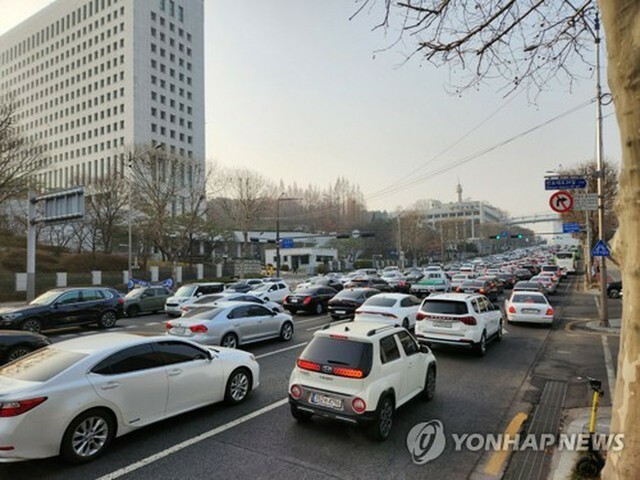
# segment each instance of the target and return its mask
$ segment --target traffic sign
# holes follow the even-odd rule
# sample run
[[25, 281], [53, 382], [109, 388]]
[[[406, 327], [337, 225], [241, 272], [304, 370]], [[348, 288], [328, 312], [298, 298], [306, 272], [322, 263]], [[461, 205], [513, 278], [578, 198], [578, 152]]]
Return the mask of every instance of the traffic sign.
[[294, 240], [291, 238], [285, 238], [281, 239], [281, 247], [284, 248], [293, 248], [294, 246]]
[[360, 236], [360, 231], [356, 229], [354, 229], [351, 234], [351, 237], [355, 239], [359, 238]]
[[602, 240], [599, 240], [596, 244], [592, 250], [592, 256], [597, 257], [609, 257], [610, 255], [610, 250], [606, 243]]
[[503, 232], [502, 231], [500, 235], [501, 239], [502, 237], [507, 238], [509, 237], [509, 232], [505, 231], [504, 231]]
[[568, 192], [564, 191], [559, 191], [550, 196], [549, 204], [552, 210], [558, 213], [565, 213], [571, 210], [573, 206], [573, 199], [572, 195]]
[[571, 223], [563, 223], [563, 233], [578, 233], [581, 231], [581, 227], [579, 223], [573, 222], [569, 222]]
[[563, 190], [582, 189], [586, 188], [587, 182], [585, 178], [577, 177], [565, 177], [561, 178], [545, 178], [545, 190]]
[[598, 197], [597, 193], [588, 193], [586, 194], [578, 194], [574, 196], [574, 209], [582, 211], [594, 211], [598, 209]]

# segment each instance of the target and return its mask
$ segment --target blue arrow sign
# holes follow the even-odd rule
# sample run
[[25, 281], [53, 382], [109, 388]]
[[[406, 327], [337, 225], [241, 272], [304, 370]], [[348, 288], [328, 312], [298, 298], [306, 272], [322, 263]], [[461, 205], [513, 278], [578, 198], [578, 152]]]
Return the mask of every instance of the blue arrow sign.
[[599, 240], [594, 247], [591, 252], [592, 256], [597, 257], [609, 257], [610, 255], [610, 250], [606, 243], [602, 240]]
[[585, 178], [577, 178], [549, 178], [545, 179], [545, 190], [564, 190], [581, 189], [585, 189], [587, 185], [587, 182]]
[[563, 223], [563, 233], [578, 233], [581, 231], [581, 227], [579, 223], [572, 222], [570, 223]]

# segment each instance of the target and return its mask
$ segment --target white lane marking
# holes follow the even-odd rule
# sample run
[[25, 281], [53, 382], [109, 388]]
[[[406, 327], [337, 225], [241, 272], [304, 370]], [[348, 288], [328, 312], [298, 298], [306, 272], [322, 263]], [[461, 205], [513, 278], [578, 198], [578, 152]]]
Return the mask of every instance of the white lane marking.
[[599, 298], [596, 296], [593, 297], [596, 304], [597, 309], [600, 315], [600, 305]]
[[162, 322], [150, 322], [145, 324], [147, 326], [152, 326], [161, 325]]
[[605, 364], [607, 373], [607, 377], [609, 389], [609, 397], [611, 400], [611, 404], [613, 404], [613, 392], [615, 392], [615, 383], [616, 379], [615, 370], [613, 364], [613, 360], [609, 346], [608, 338], [605, 334], [601, 336], [603, 347], [605, 360]]
[[301, 325], [314, 322], [320, 320], [324, 318], [329, 318], [329, 316], [327, 315], [324, 315], [320, 316], [303, 320], [295, 321], [294, 319], [294, 324], [297, 325]]
[[[346, 319], [342, 320], [333, 322], [331, 322], [328, 324], [332, 326], [335, 325], [339, 325], [344, 323], [348, 323], [352, 321], [354, 321], [350, 319]], [[324, 328], [328, 325], [327, 324], [323, 324], [315, 327], [307, 328], [306, 331], [312, 331], [319, 330]]]
[[248, 421], [271, 411], [288, 403], [288, 398], [284, 398], [259, 409], [244, 416], [182, 442], [120, 469], [98, 478], [97, 480], [114, 480], [142, 468], [166, 457], [217, 435]]
[[281, 353], [299, 348], [308, 344], [310, 342], [305, 342], [281, 349], [256, 356], [256, 359], [259, 359], [274, 355]]

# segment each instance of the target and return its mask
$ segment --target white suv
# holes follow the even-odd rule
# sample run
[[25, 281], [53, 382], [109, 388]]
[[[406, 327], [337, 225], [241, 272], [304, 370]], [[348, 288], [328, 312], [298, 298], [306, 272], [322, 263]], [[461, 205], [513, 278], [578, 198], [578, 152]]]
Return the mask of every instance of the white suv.
[[399, 326], [376, 322], [362, 321], [331, 326], [323, 330], [316, 331], [312, 340], [299, 357], [290, 378], [289, 387], [289, 401], [293, 417], [300, 422], [307, 421], [314, 415], [356, 424], [366, 425], [372, 438], [379, 441], [385, 440], [390, 434], [395, 410], [420, 394], [427, 400], [431, 400], [435, 394], [436, 380], [436, 360], [429, 348], [418, 344], [408, 331]]
[[502, 336], [503, 315], [499, 307], [493, 304], [483, 295], [477, 294], [451, 293], [429, 296], [424, 300], [418, 312], [415, 332], [419, 342], [429, 345], [436, 344], [462, 346], [474, 348], [481, 357], [485, 355], [487, 342], [492, 339], [501, 340]]

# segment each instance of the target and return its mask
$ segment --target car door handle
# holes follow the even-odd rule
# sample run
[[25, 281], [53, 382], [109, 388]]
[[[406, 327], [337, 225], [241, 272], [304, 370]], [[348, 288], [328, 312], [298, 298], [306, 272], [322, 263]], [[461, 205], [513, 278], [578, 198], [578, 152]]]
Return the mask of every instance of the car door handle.
[[101, 389], [104, 390], [109, 390], [117, 388], [120, 386], [119, 382], [111, 381], [113, 382], [109, 382], [101, 386]]
[[171, 369], [173, 370], [169, 370], [168, 373], [169, 376], [177, 376], [181, 374], [182, 372], [182, 370], [180, 369]]

